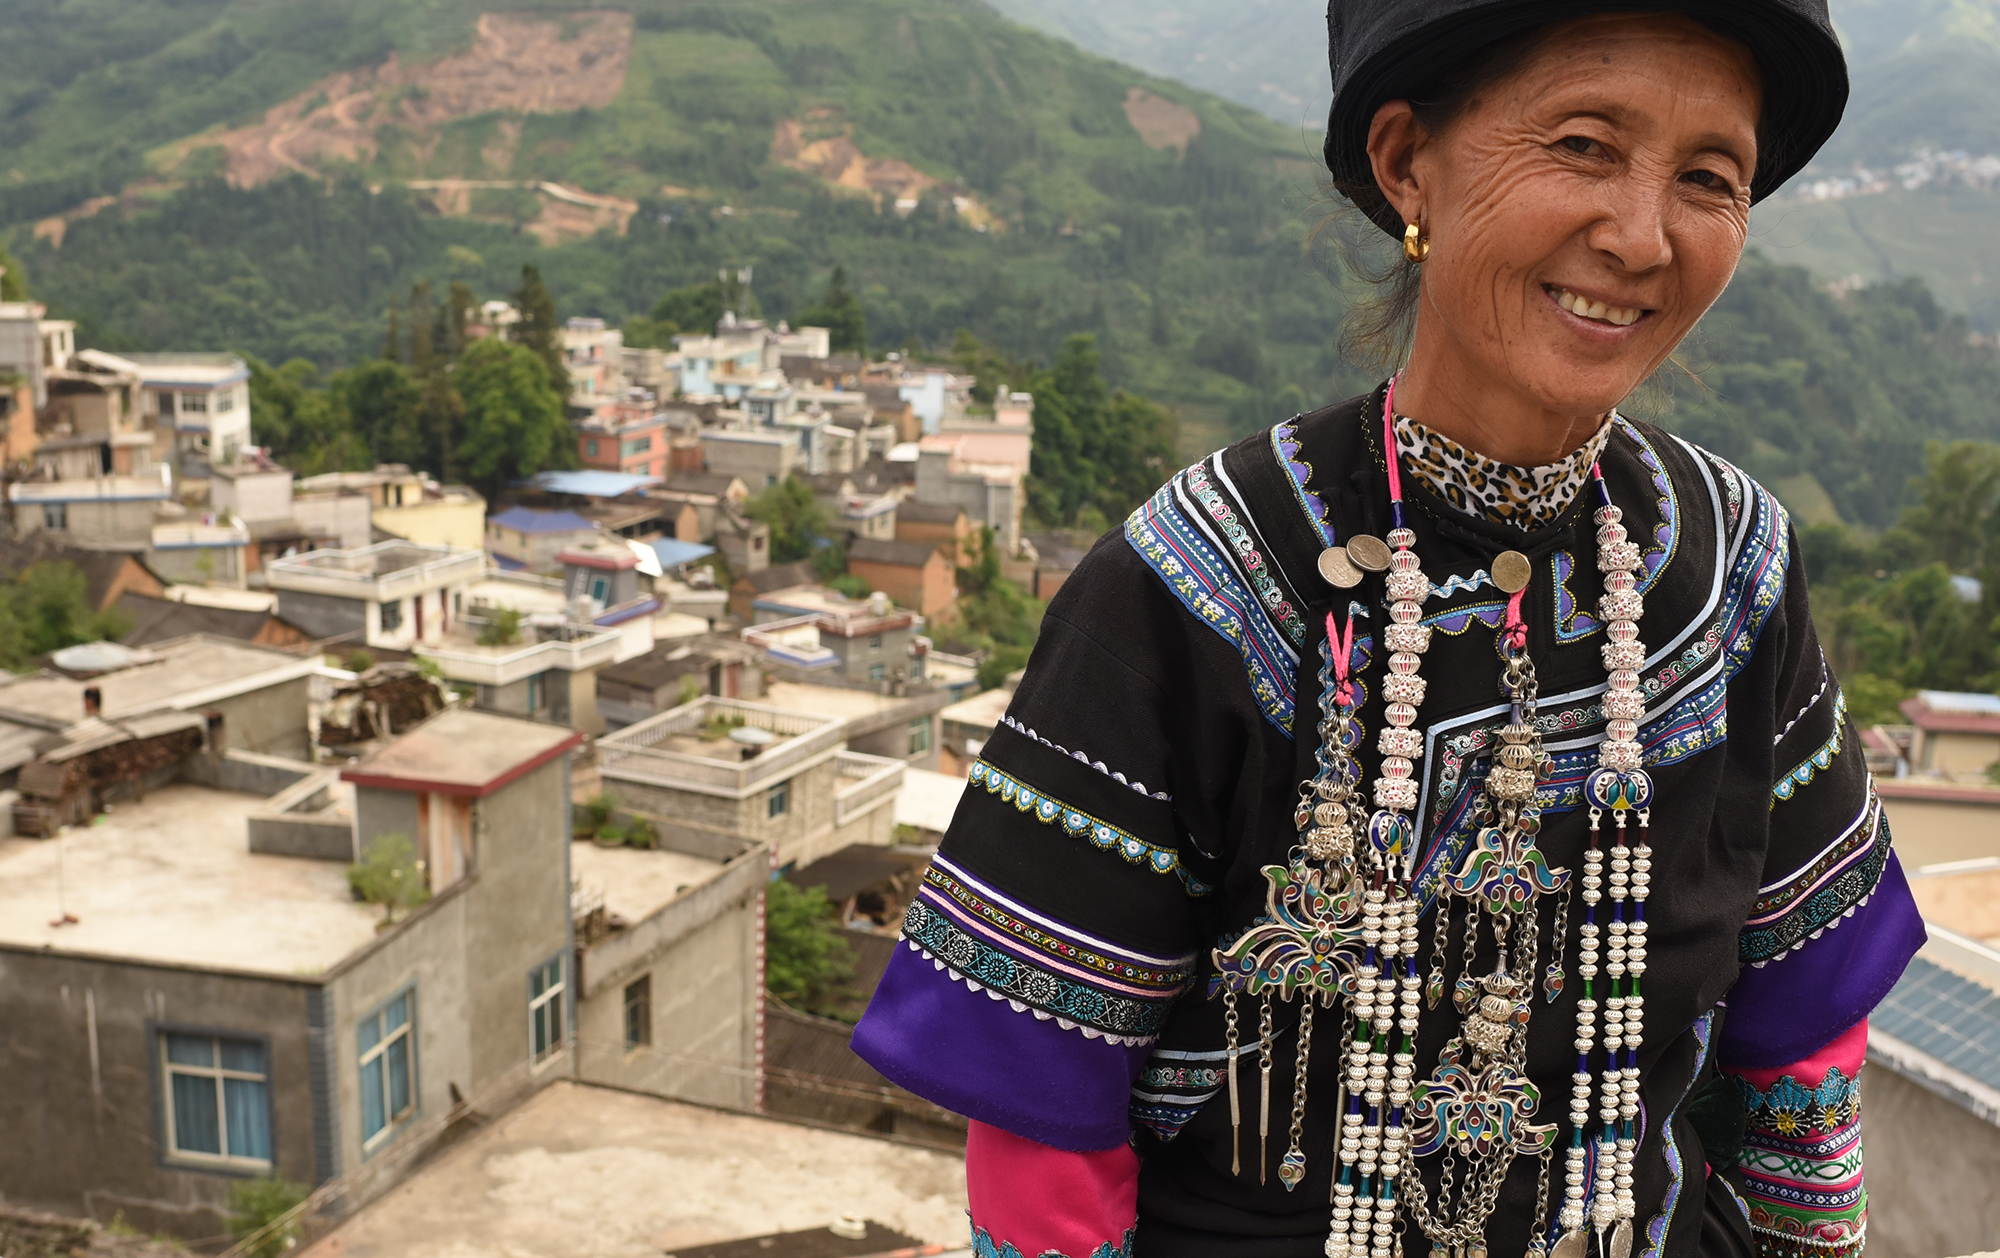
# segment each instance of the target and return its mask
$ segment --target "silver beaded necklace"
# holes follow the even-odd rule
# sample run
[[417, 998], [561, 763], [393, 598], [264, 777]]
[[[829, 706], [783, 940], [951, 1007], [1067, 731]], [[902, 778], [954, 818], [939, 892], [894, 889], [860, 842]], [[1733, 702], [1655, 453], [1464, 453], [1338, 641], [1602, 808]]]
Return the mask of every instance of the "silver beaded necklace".
[[[1419, 669], [1431, 636], [1420, 609], [1432, 591], [1405, 521], [1395, 437], [1392, 380], [1382, 404], [1392, 527], [1385, 540], [1360, 535], [1321, 553], [1319, 571], [1338, 590], [1352, 589], [1370, 572], [1383, 573], [1388, 613], [1380, 766], [1365, 819], [1352, 615], [1327, 614], [1316, 776], [1304, 785], [1295, 818], [1299, 836], [1285, 865], [1265, 866], [1267, 916], [1212, 954], [1223, 984], [1234, 1173], [1241, 1174], [1238, 996], [1259, 999], [1259, 1182], [1264, 1182], [1269, 1125], [1272, 1000], [1301, 1000], [1289, 1144], [1278, 1165], [1280, 1183], [1294, 1191], [1306, 1173], [1302, 1136], [1315, 1007], [1341, 1009], [1342, 1062], [1327, 1258], [1392, 1258], [1408, 1219], [1452, 1258], [1486, 1258], [1485, 1229], [1514, 1160], [1525, 1155], [1540, 1163], [1531, 1255], [1547, 1253], [1551, 1165], [1558, 1123], [1534, 1124], [1541, 1095], [1526, 1073], [1527, 1032], [1538, 965], [1539, 899], [1560, 894], [1543, 994], [1552, 1002], [1562, 989], [1570, 872], [1549, 867], [1534, 838], [1541, 826], [1535, 787], [1550, 771], [1536, 721], [1537, 683], [1519, 607], [1532, 570], [1525, 556], [1509, 550], [1493, 562], [1491, 579], [1511, 600], [1495, 645], [1510, 711], [1473, 817], [1479, 832], [1458, 866], [1439, 880], [1430, 977], [1420, 977], [1416, 761], [1423, 749], [1416, 721], [1427, 687]], [[1639, 555], [1594, 464], [1591, 475], [1607, 637], [1606, 737], [1585, 788], [1592, 807], [1577, 969], [1586, 986], [1578, 1011], [1571, 1119], [1556, 1258], [1582, 1258], [1592, 1233], [1604, 1258], [1630, 1258], [1645, 938], [1643, 910], [1651, 863], [1645, 835], [1652, 789], [1636, 738], [1642, 712]], [[1424, 1079], [1415, 1077], [1421, 1006], [1441, 1003], [1452, 906], [1465, 900], [1464, 963], [1452, 997], [1461, 1025]], [[1605, 936], [1604, 1067], [1593, 1077], [1600, 904], [1606, 894], [1599, 824], [1607, 811], [1615, 823]], [[1490, 972], [1471, 973], [1484, 924], [1497, 950]], [[1420, 1158], [1438, 1166], [1435, 1193], [1416, 1170]], [[1639, 846], [1626, 846], [1627, 818], [1638, 819]], [[1593, 1091], [1599, 1099], [1599, 1127], [1588, 1142]]]

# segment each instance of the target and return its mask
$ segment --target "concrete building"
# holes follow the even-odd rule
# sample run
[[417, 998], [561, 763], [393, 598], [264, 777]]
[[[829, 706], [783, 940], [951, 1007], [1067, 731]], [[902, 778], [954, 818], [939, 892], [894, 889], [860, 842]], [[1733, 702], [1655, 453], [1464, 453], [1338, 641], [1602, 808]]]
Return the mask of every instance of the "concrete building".
[[745, 641], [769, 652], [774, 662], [801, 672], [826, 673], [820, 680], [879, 688], [923, 681], [924, 652], [915, 643], [919, 617], [911, 610], [893, 607], [887, 595], [879, 592], [864, 599], [852, 599], [821, 584], [781, 587], [751, 599], [751, 626], [743, 631]]
[[2000, 695], [1924, 690], [1900, 706], [1916, 731], [1909, 756], [1912, 773], [1951, 780], [1985, 782], [1988, 768], [2000, 762]]
[[[154, 643], [138, 651], [106, 643], [73, 648], [75, 662], [89, 667], [68, 667], [72, 658], [58, 651], [54, 669], [0, 678], [0, 724], [65, 735], [165, 713], [194, 713], [205, 722], [205, 738], [212, 749], [306, 758], [310, 681], [318, 662], [295, 654], [205, 634]], [[0, 755], [0, 773], [15, 771], [28, 757], [24, 755], [10, 764]]]
[[927, 619], [949, 618], [958, 595], [955, 566], [938, 547], [926, 543], [858, 539], [849, 547], [848, 573], [868, 583], [871, 589], [885, 592], [901, 606], [912, 609]]
[[647, 399], [599, 405], [591, 416], [577, 422], [578, 457], [582, 468], [663, 479], [667, 472], [668, 416]]
[[701, 434], [706, 471], [741, 478], [754, 494], [785, 479], [801, 462], [799, 432], [787, 429], [751, 429], [743, 430], [709, 429]]
[[732, 572], [740, 576], [753, 576], [770, 567], [770, 526], [730, 506], [725, 506], [718, 514], [713, 542]]
[[663, 485], [647, 490], [649, 496], [663, 503], [669, 519], [673, 520], [672, 536], [681, 541], [706, 542], [715, 536], [724, 506], [740, 507], [750, 496], [747, 485], [741, 477], [722, 473], [700, 472], [674, 472]]
[[889, 844], [893, 837], [893, 804], [904, 767], [903, 761], [851, 752], [846, 747], [846, 726], [840, 718], [708, 696], [604, 736], [597, 744], [604, 787], [637, 813], [652, 819], [666, 847], [722, 859], [755, 842], [772, 846], [781, 865], [803, 865], [853, 843]]
[[946, 706], [940, 713], [940, 770], [955, 777], [963, 777], [992, 736], [995, 729], [1005, 718], [1013, 699], [1012, 688], [997, 688], [979, 693]]
[[489, 517], [485, 527], [485, 547], [502, 566], [540, 573], [553, 571], [560, 566], [558, 556], [565, 550], [585, 543], [599, 534], [595, 523], [572, 511], [539, 509], [516, 506]]
[[[28, 432], [32, 436], [32, 417], [47, 401], [45, 372], [54, 357], [44, 339], [44, 330], [52, 321], [45, 320], [46, 308], [38, 302], [0, 302], [0, 371], [16, 376], [25, 388], [24, 407], [30, 417]], [[69, 351], [65, 348], [59, 359], [66, 360]], [[73, 339], [73, 323], [67, 329]], [[26, 444], [32, 449], [32, 439]]]
[[623, 343], [623, 331], [608, 327], [602, 318], [573, 316], [565, 320], [561, 333], [562, 352], [571, 387], [570, 407], [591, 416], [623, 401], [625, 394]]
[[394, 537], [422, 544], [466, 550], [483, 549], [486, 503], [482, 496], [467, 486], [442, 485], [400, 464], [387, 464], [368, 472], [327, 473], [298, 481], [295, 509], [302, 521], [319, 521], [324, 514], [338, 513], [341, 545], [354, 550], [373, 540], [369, 533], [355, 538], [351, 516], [344, 504], [315, 509], [310, 502], [325, 497], [334, 502], [354, 492], [365, 495], [370, 505], [370, 526]]
[[765, 688], [764, 702], [777, 707], [838, 717], [845, 722], [848, 747], [852, 751], [901, 760], [912, 769], [935, 770], [938, 764], [941, 735], [939, 712], [952, 701], [948, 690], [918, 686], [892, 692], [841, 685], [816, 684], [812, 681], [772, 680]]
[[355, 550], [322, 550], [275, 561], [266, 568], [267, 581], [278, 596], [277, 614], [319, 640], [337, 639], [350, 645], [405, 650], [440, 642], [452, 623], [463, 614], [466, 591], [486, 572], [486, 558], [482, 552], [392, 540]]
[[893, 540], [929, 544], [944, 551], [954, 566], [967, 566], [970, 561], [966, 551], [966, 544], [973, 531], [965, 508], [957, 503], [937, 503], [907, 500], [900, 503], [896, 512]]
[[145, 393], [143, 413], [149, 417], [157, 434], [172, 434], [171, 457], [178, 475], [191, 479], [205, 479], [212, 464], [235, 462], [241, 451], [252, 444], [252, 420], [248, 365], [237, 355], [225, 353], [130, 353], [116, 356], [136, 366]]
[[753, 621], [755, 615], [754, 606], [757, 600], [774, 592], [818, 586], [821, 580], [808, 562], [795, 561], [784, 565], [768, 566], [747, 575], [738, 575], [729, 592], [728, 612], [745, 622]]
[[301, 647], [309, 641], [305, 632], [275, 616], [271, 611], [208, 606], [187, 601], [128, 592], [121, 595], [114, 607], [130, 619], [133, 627], [118, 640], [125, 646], [142, 646], [200, 634], [278, 648]]

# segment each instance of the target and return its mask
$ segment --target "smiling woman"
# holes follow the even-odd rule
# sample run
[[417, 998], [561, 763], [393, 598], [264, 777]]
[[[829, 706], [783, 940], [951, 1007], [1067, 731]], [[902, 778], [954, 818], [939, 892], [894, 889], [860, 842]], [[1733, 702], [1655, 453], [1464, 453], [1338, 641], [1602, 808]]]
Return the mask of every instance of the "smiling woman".
[[1854, 735], [1817, 643], [1790, 524], [1777, 500], [1723, 459], [1615, 411], [1721, 295], [1741, 256], [1750, 206], [1810, 158], [1838, 120], [1847, 80], [1822, 0], [1334, 0], [1328, 15], [1335, 94], [1325, 151], [1337, 188], [1404, 249], [1377, 322], [1409, 321], [1402, 369], [1371, 394], [1293, 418], [1185, 469], [1082, 562], [1048, 609], [1039, 643], [905, 921], [904, 939], [853, 1042], [890, 1079], [971, 1117], [967, 1169], [976, 1254], [1164, 1258], [1513, 1258], [1851, 1258], [1866, 1235], [1855, 1080], [1868, 1017], [1924, 936]]

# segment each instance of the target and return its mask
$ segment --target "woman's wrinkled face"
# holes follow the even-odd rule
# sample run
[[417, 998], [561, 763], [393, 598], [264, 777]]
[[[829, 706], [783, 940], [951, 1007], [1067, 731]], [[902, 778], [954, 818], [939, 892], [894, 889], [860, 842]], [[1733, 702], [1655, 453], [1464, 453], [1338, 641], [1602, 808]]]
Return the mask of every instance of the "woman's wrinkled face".
[[[1441, 134], [1427, 135], [1406, 120], [1410, 141], [1383, 186], [1406, 219], [1420, 221], [1432, 244], [1423, 272], [1418, 335], [1455, 368], [1551, 412], [1599, 415], [1618, 403], [1663, 362], [1727, 285], [1745, 245], [1761, 98], [1758, 72], [1748, 49], [1675, 15], [1600, 15], [1555, 27], [1522, 68], [1480, 92]], [[1376, 131], [1399, 109], [1407, 120], [1407, 102], [1391, 102], [1376, 119]]]

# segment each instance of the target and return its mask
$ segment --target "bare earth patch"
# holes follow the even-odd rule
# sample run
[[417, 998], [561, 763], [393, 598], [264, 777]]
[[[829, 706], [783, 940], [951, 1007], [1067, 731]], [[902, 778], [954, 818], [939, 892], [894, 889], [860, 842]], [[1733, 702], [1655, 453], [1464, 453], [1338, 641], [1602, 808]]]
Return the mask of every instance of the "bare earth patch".
[[1143, 142], [1156, 150], [1172, 148], [1183, 157], [1189, 143], [1201, 133], [1199, 117], [1186, 107], [1137, 87], [1131, 87], [1123, 105], [1128, 120]]
[[[822, 106], [797, 119], [779, 121], [771, 152], [774, 161], [814, 175], [835, 187], [869, 196], [879, 204], [885, 202], [905, 211], [927, 192], [943, 183], [899, 158], [869, 157], [851, 140], [851, 129], [838, 109]], [[997, 228], [1000, 224], [966, 187], [959, 185], [948, 187], [955, 210], [977, 226]]]
[[[478, 18], [474, 46], [466, 52], [421, 65], [403, 65], [393, 53], [380, 66], [330, 75], [266, 112], [260, 124], [189, 139], [186, 148], [220, 145], [226, 150], [228, 180], [244, 187], [292, 172], [316, 174], [329, 159], [366, 164], [377, 152], [377, 130], [391, 124], [412, 133], [419, 152], [426, 151], [440, 125], [485, 112], [552, 113], [608, 106], [623, 86], [630, 57], [633, 20], [628, 13], [588, 11], [573, 14], [570, 39], [558, 22], [520, 14], [487, 13]], [[510, 160], [520, 129], [503, 127], [483, 157]]]

